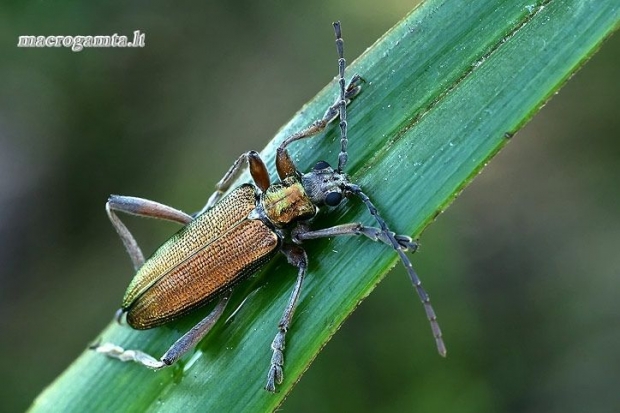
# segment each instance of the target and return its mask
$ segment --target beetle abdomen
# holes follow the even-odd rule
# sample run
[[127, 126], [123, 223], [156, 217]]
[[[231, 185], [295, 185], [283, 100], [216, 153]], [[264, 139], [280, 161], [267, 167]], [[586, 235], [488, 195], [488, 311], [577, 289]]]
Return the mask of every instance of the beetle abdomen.
[[279, 237], [260, 220], [246, 220], [231, 228], [217, 239], [174, 268], [152, 285], [132, 303], [127, 312], [127, 322], [133, 327], [139, 329], [148, 329], [165, 323], [197, 307], [210, 301], [227, 288], [249, 276], [255, 272], [273, 256], [279, 245]]
[[169, 272], [228, 231], [228, 230], [246, 219], [248, 215], [255, 207], [256, 188], [251, 185], [243, 185], [233, 191], [225, 197], [211, 209], [197, 217], [191, 222], [181, 229], [157, 249], [138, 271], [127, 288], [122, 304], [123, 309], [130, 307], [134, 301], [152, 285]]
[[211, 209], [200, 215], [165, 242], [140, 268], [128, 287], [121, 307], [127, 314], [128, 323], [134, 328], [145, 329], [162, 324], [212, 299], [225, 289], [254, 272], [273, 255], [279, 244], [278, 236], [261, 221], [247, 219], [248, 215], [256, 206], [256, 188], [250, 184], [240, 186], [225, 197]]

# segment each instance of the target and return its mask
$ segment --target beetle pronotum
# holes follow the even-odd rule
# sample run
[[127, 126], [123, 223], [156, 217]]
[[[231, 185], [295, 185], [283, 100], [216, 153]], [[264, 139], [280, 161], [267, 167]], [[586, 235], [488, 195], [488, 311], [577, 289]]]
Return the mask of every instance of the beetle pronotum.
[[[148, 329], [162, 325], [200, 306], [220, 298], [212, 312], [173, 344], [159, 360], [139, 350], [127, 350], [110, 343], [92, 346], [97, 352], [125, 361], [134, 361], [153, 369], [159, 369], [173, 364], [203, 338], [223, 314], [232, 289], [237, 283], [253, 274], [277, 252], [282, 252], [290, 263], [299, 269], [292, 293], [278, 325], [278, 330], [271, 344], [273, 351], [265, 388], [272, 393], [283, 380], [285, 337], [291, 323], [306, 273], [308, 258], [301, 244], [305, 240], [338, 236], [362, 235], [388, 245], [396, 251], [405, 267], [423, 304], [440, 354], [447, 354], [441, 332], [429, 298], [404, 251], [416, 249], [417, 245], [410, 237], [392, 232], [367, 195], [343, 173], [347, 162], [347, 103], [360, 92], [361, 77], [356, 75], [346, 84], [344, 75], [345, 63], [340, 23], [336, 22], [334, 26], [338, 56], [338, 97], [321, 118], [305, 129], [286, 138], [276, 151], [276, 167], [280, 182], [271, 183], [267, 169], [257, 152], [251, 150], [241, 155], [217, 184], [216, 189], [202, 210], [192, 216], [153, 201], [127, 196], [111, 196], [106, 205], [106, 211], [130, 256], [136, 272], [125, 294], [118, 317], [125, 315], [129, 326], [138, 329]], [[298, 172], [286, 148], [293, 142], [316, 135], [336, 118], [340, 118], [341, 144], [337, 169], [333, 169], [326, 161], [320, 161], [307, 173]], [[140, 216], [163, 219], [180, 223], [185, 226], [169, 239], [146, 261], [133, 236], [116, 215], [117, 211]], [[355, 222], [317, 230], [310, 229], [310, 223], [321, 207], [338, 206], [345, 197], [359, 197], [379, 226], [369, 227]], [[248, 165], [254, 184], [244, 184], [224, 196], [235, 179]]]

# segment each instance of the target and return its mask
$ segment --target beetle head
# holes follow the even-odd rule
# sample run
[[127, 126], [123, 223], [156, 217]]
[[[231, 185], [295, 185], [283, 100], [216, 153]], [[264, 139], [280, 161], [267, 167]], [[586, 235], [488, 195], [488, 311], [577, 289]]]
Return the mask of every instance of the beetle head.
[[336, 171], [325, 161], [319, 161], [310, 172], [301, 175], [302, 184], [308, 195], [314, 204], [318, 206], [325, 205], [332, 207], [339, 205], [347, 194], [345, 189], [350, 182], [348, 176], [344, 173]]

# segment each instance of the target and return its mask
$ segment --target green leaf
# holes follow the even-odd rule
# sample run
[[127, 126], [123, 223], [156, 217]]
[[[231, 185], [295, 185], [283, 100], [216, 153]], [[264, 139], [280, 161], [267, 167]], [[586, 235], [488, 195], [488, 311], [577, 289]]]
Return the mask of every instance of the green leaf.
[[[549, 0], [545, 1], [493, 0], [429, 0], [411, 13], [352, 64], [347, 74], [358, 73], [366, 80], [362, 92], [349, 107], [350, 139], [348, 173], [364, 188], [395, 232], [418, 235], [458, 194], [507, 141], [588, 58], [619, 25], [620, 7], [616, 0]], [[397, 261], [397, 255], [387, 247], [362, 239], [348, 237], [306, 243], [310, 263], [309, 272], [288, 338], [286, 351], [285, 380], [276, 396], [263, 390], [271, 353], [270, 344], [294, 282], [295, 270], [279, 257], [236, 292], [227, 314], [252, 290], [259, 287], [231, 323], [221, 323], [177, 366], [154, 373], [134, 364], [119, 363], [87, 350], [35, 400], [31, 411], [269, 411], [277, 407], [319, 351], [347, 317]], [[136, 331], [112, 323], [101, 335], [101, 339], [160, 356], [176, 339], [207, 313], [207, 308], [170, 325], [149, 331]], [[262, 153], [273, 172], [274, 149], [284, 137], [316, 120], [338, 92], [333, 81], [297, 114]], [[324, 136], [293, 144], [290, 151], [302, 171], [321, 159], [335, 162], [339, 148], [337, 127], [331, 127]], [[328, 214], [322, 215], [315, 221], [315, 228], [356, 221], [373, 223], [360, 201], [352, 200]], [[434, 343], [427, 325], [414, 326], [428, 336], [428, 356], [435, 356]]]

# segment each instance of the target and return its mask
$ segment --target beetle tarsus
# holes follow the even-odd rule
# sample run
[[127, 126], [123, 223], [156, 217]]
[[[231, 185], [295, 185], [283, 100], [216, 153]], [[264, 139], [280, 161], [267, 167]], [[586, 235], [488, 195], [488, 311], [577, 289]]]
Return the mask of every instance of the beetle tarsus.
[[288, 262], [298, 268], [298, 276], [289, 300], [278, 325], [279, 330], [272, 342], [271, 347], [273, 352], [267, 378], [267, 382], [265, 389], [271, 392], [275, 392], [276, 385], [282, 383], [283, 379], [284, 354], [286, 334], [289, 329], [299, 298], [305, 275], [307, 266], [307, 255], [304, 249], [296, 245], [285, 244], [282, 248], [282, 252], [287, 258]]
[[285, 330], [280, 330], [272, 342], [271, 347], [273, 351], [271, 362], [267, 377], [267, 383], [265, 387], [266, 390], [272, 392], [276, 392], [276, 385], [282, 384], [283, 378], [284, 352], [285, 346]]
[[104, 343], [91, 349], [99, 353], [109, 357], [118, 359], [124, 362], [131, 361], [135, 362], [152, 369], [159, 369], [167, 366], [164, 362], [156, 359], [148, 354], [138, 350], [126, 350], [119, 346], [111, 343]]

